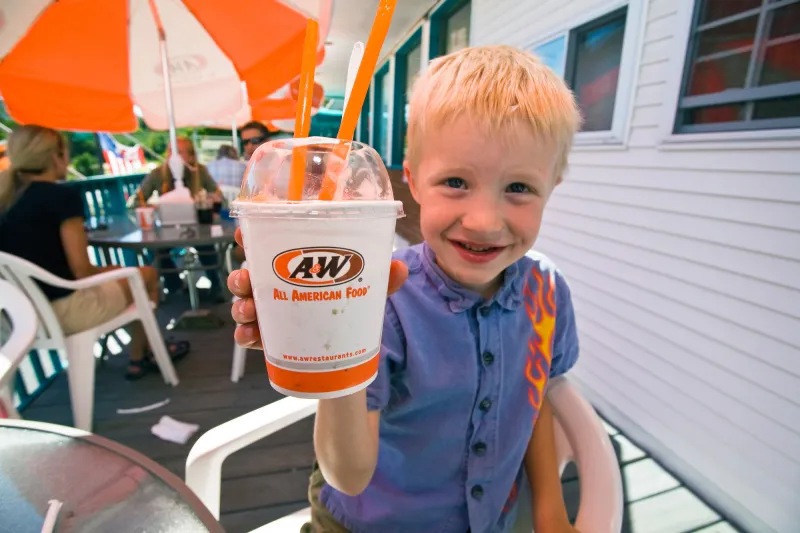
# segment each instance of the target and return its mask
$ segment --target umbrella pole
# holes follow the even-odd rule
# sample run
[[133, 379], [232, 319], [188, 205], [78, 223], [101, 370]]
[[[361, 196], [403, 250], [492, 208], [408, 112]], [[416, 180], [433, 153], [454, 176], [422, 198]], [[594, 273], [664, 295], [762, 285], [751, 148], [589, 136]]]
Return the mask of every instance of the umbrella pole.
[[164, 82], [165, 105], [168, 117], [170, 144], [172, 154], [178, 154], [177, 141], [177, 136], [175, 122], [173, 100], [171, 86], [171, 80], [168, 57], [166, 38], [166, 34], [159, 14], [155, 4], [155, 0], [149, 0], [149, 5], [158, 31], [159, 45], [161, 59], [162, 75]]
[[238, 130], [236, 116], [235, 114], [232, 120], [232, 140], [234, 148], [239, 153]]

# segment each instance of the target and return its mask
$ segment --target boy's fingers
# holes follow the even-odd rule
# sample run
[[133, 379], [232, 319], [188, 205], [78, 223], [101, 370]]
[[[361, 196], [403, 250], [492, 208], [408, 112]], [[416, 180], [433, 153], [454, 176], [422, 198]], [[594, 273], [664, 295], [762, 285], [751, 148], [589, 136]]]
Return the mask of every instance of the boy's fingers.
[[388, 290], [388, 296], [399, 290], [408, 277], [408, 268], [402, 261], [396, 260], [392, 260], [390, 268]]
[[256, 310], [253, 298], [244, 298], [234, 302], [232, 306], [231, 315], [234, 320], [237, 324], [244, 325], [257, 322]]
[[241, 325], [237, 326], [234, 335], [235, 342], [241, 346], [249, 348], [257, 349], [262, 347], [260, 333], [257, 324], [253, 323], [251, 324]]
[[234, 235], [236, 243], [244, 249], [242, 238], [241, 229], [240, 227], [235, 230], [235, 235]]
[[240, 298], [252, 298], [252, 288], [250, 283], [249, 272], [245, 269], [233, 270], [227, 280], [228, 289], [229, 289], [231, 293]]

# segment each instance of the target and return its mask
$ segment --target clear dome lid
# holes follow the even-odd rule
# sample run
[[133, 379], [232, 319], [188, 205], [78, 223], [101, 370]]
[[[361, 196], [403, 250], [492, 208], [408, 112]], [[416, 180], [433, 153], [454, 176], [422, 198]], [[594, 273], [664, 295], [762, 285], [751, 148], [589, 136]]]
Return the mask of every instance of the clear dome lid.
[[[284, 203], [311, 202], [319, 200], [342, 201], [394, 201], [390, 178], [381, 158], [373, 148], [365, 144], [324, 137], [282, 139], [268, 142], [259, 147], [250, 160], [246, 169], [237, 203]], [[303, 157], [304, 178], [301, 200], [297, 198], [290, 200], [289, 188], [292, 175], [293, 159]]]

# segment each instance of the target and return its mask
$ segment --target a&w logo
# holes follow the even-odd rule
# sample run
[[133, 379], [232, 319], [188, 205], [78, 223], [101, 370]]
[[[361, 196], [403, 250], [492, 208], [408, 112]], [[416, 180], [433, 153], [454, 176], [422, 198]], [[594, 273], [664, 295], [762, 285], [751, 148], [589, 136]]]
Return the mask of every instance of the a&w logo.
[[338, 285], [352, 280], [360, 275], [364, 267], [364, 257], [356, 251], [342, 248], [326, 247], [311, 247], [307, 248], [289, 250], [278, 254], [273, 261], [273, 271], [282, 280], [294, 285], [305, 287], [313, 287]]

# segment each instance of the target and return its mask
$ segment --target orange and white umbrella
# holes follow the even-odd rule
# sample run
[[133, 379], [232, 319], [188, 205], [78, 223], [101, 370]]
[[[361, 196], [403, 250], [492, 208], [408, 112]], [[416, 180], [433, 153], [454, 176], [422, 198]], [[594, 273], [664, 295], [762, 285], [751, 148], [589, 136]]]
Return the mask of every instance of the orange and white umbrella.
[[[278, 120], [291, 120], [295, 118], [298, 100], [299, 79], [296, 79], [269, 97], [261, 100], [244, 104], [239, 110], [234, 117], [230, 117], [225, 120], [213, 118], [195, 125], [225, 129], [242, 127], [246, 122], [255, 121], [265, 123]], [[324, 88], [316, 82], [313, 89], [312, 106], [312, 116], [324, 102]]]
[[[26, 0], [0, 3], [0, 93], [11, 116], [20, 123], [36, 123], [60, 129], [117, 132], [135, 131], [138, 127], [134, 104], [145, 121], [153, 130], [196, 125], [212, 120], [231, 125], [234, 117], [246, 103], [266, 99], [299, 75], [307, 21], [313, 17], [319, 24], [317, 64], [324, 58], [324, 43], [330, 27], [333, 0], [240, 0], [231, 3], [218, 0]], [[246, 83], [248, 97], [243, 101], [241, 83]]]

